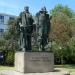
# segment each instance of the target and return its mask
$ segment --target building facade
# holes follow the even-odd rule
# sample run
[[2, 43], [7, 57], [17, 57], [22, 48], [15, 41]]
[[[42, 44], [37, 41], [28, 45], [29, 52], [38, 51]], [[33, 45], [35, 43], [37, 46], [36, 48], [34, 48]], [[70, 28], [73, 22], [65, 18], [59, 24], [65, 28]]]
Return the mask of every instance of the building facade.
[[8, 22], [11, 18], [12, 20], [16, 18], [16, 16], [7, 14], [1, 13], [0, 14], [0, 38], [4, 36], [3, 35], [4, 31], [8, 29], [7, 27], [8, 23]]

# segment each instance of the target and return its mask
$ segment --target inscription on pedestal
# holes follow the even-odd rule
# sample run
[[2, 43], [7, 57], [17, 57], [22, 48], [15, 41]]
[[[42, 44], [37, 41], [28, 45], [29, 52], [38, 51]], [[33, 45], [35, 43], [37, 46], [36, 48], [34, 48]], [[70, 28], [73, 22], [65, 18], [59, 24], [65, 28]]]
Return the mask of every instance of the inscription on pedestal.
[[42, 61], [51, 63], [51, 59], [48, 54], [41, 54], [43, 55], [36, 54], [38, 55], [31, 56], [29, 59], [29, 61], [33, 62], [37, 62]]

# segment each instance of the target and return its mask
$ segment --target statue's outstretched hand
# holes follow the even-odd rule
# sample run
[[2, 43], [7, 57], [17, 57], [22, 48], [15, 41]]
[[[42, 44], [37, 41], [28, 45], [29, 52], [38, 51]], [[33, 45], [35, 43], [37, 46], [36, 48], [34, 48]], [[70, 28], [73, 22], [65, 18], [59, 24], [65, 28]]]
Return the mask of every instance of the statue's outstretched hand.
[[24, 26], [20, 23], [19, 22], [20, 27], [22, 27]]

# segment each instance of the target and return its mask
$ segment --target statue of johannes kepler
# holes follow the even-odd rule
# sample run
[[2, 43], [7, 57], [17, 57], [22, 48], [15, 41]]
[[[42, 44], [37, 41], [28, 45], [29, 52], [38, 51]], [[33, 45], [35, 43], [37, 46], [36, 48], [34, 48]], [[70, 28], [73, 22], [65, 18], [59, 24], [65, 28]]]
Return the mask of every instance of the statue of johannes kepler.
[[19, 23], [20, 33], [20, 38], [19, 43], [20, 45], [20, 49], [22, 49], [22, 51], [31, 51], [32, 50], [31, 41], [32, 38], [31, 38], [33, 30], [33, 20], [32, 16], [29, 11], [29, 7], [27, 5], [25, 8], [24, 6], [24, 11], [20, 13], [19, 19]]
[[43, 7], [36, 15], [36, 29], [37, 37], [37, 41], [39, 49], [39, 51], [45, 51], [45, 47], [48, 43], [48, 38], [50, 27], [50, 22], [49, 15], [46, 10], [46, 7]]

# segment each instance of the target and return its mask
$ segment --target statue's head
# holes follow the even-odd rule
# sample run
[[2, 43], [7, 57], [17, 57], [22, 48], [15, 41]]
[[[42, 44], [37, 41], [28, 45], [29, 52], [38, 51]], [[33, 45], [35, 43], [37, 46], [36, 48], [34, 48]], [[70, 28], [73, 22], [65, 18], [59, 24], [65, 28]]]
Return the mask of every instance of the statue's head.
[[25, 12], [29, 12], [29, 7], [27, 6], [24, 7]]
[[43, 11], [47, 12], [45, 11], [47, 11], [45, 5], [43, 8]]
[[43, 12], [47, 13], [47, 12], [45, 5], [42, 9], [41, 7], [41, 12]]

